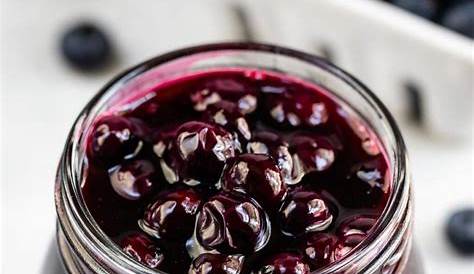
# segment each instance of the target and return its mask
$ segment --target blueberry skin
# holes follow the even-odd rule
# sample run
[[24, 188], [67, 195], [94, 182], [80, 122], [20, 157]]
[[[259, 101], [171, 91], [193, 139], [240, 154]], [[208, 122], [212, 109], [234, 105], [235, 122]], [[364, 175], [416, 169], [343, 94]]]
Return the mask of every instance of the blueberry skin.
[[438, 11], [439, 5], [438, 6], [438, 1], [434, 0], [392, 0], [392, 3], [397, 6], [403, 9], [420, 16], [425, 18], [431, 20], [435, 17]]
[[83, 23], [72, 27], [65, 32], [61, 41], [61, 47], [62, 53], [65, 58], [70, 64], [79, 69], [84, 70], [96, 69], [104, 66], [107, 62], [111, 55], [111, 46], [108, 38], [100, 28], [90, 23]]
[[456, 212], [450, 216], [447, 223], [446, 230], [447, 237], [452, 246], [460, 253], [470, 255], [474, 254], [474, 207], [469, 209], [464, 209]]
[[474, 39], [474, 1], [466, 1], [451, 7], [445, 11], [444, 15], [441, 20], [441, 24], [450, 29], [473, 39]]

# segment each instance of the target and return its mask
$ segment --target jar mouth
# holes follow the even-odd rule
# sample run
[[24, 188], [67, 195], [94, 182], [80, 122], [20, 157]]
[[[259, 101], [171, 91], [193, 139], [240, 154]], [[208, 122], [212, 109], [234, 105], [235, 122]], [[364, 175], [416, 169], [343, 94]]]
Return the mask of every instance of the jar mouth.
[[[149, 269], [125, 255], [113, 241], [103, 232], [90, 213], [85, 204], [80, 189], [83, 178], [84, 159], [80, 157], [81, 144], [88, 135], [81, 126], [87, 122], [99, 101], [111, 99], [111, 90], [117, 90], [130, 80], [149, 70], [179, 58], [191, 56], [195, 54], [224, 51], [253, 51], [286, 56], [311, 65], [316, 66], [330, 73], [349, 86], [363, 98], [377, 114], [378, 118], [384, 122], [387, 132], [392, 135], [393, 141], [390, 148], [384, 147], [384, 149], [393, 151], [391, 180], [392, 184], [392, 190], [384, 210], [372, 231], [364, 241], [352, 250], [347, 256], [328, 266], [318, 270], [318, 273], [325, 274], [333, 273], [338, 270], [361, 260], [375, 248], [381, 248], [378, 244], [387, 235], [393, 234], [393, 217], [405, 210], [409, 199], [409, 183], [406, 177], [407, 171], [407, 158], [405, 145], [399, 129], [394, 119], [382, 102], [362, 83], [353, 76], [322, 58], [314, 55], [283, 47], [267, 44], [243, 42], [209, 44], [181, 49], [161, 55], [137, 65], [125, 71], [106, 84], [86, 105], [76, 120], [68, 136], [63, 156], [60, 163], [55, 197], [58, 214], [63, 212], [67, 214], [73, 228], [85, 245], [94, 247], [99, 254], [108, 261], [113, 262], [117, 268], [127, 271], [131, 266], [136, 271], [143, 273], [165, 273], [160, 271]], [[59, 224], [64, 227], [64, 218], [59, 216]], [[66, 210], [59, 205], [64, 201]]]

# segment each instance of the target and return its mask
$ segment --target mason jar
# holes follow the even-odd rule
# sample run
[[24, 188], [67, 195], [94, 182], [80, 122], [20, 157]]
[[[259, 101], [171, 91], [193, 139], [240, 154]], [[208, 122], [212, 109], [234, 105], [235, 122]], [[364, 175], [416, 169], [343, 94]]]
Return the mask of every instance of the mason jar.
[[277, 46], [251, 43], [225, 43], [193, 47], [179, 50], [159, 56], [129, 69], [116, 77], [102, 88], [84, 108], [73, 125], [67, 140], [59, 165], [55, 188], [55, 200], [57, 211], [57, 243], [62, 264], [68, 273], [164, 273], [159, 271], [150, 269], [130, 258], [110, 239], [101, 230], [88, 211], [81, 193], [81, 184], [84, 179], [86, 138], [94, 120], [103, 113], [109, 111], [123, 100], [133, 97], [138, 98], [157, 83], [179, 77], [186, 74], [204, 71], [231, 68], [244, 68], [258, 76], [259, 72], [266, 71], [282, 73], [323, 87], [358, 113], [367, 123], [379, 138], [387, 154], [390, 164], [393, 188], [383, 214], [368, 237], [345, 257], [338, 262], [317, 271], [318, 274], [341, 273], [377, 273], [389, 274], [393, 273], [416, 274], [422, 273], [422, 267], [413, 250], [412, 240], [413, 202], [411, 182], [405, 145], [399, 130], [388, 110], [367, 87], [351, 75], [323, 59], [313, 55]]

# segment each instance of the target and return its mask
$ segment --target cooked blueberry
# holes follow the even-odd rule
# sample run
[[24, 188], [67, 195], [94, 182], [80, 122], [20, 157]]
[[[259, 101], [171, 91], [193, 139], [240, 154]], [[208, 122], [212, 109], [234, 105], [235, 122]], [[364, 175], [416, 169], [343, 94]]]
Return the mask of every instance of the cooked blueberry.
[[339, 238], [338, 242], [337, 242], [334, 254], [334, 258], [336, 261], [340, 260], [345, 257], [357, 246], [366, 238], [366, 235], [358, 234], [350, 234], [346, 236], [340, 237]]
[[140, 227], [149, 234], [157, 238], [167, 240], [186, 240], [192, 235], [197, 213], [201, 204], [201, 199], [198, 193], [191, 189], [180, 189], [182, 190], [167, 191], [159, 194], [156, 200], [148, 206], [145, 211], [143, 219], [139, 221]]
[[155, 169], [152, 163], [146, 160], [134, 160], [117, 166], [109, 171], [110, 182], [115, 192], [124, 198], [130, 200], [138, 200], [150, 193], [158, 184], [155, 172]]
[[206, 253], [202, 254], [193, 261], [190, 267], [188, 274], [240, 274], [242, 270], [244, 257], [239, 255], [234, 255], [214, 254]]
[[355, 215], [343, 221], [339, 226], [337, 230], [339, 240], [336, 247], [335, 254], [335, 259], [338, 260], [344, 257], [354, 248], [358, 245], [366, 238], [377, 221], [377, 217], [372, 215]]
[[364, 237], [368, 235], [369, 231], [373, 228], [377, 220], [377, 217], [373, 215], [355, 215], [343, 221], [338, 227], [337, 232], [339, 236], [346, 236], [356, 234], [363, 235]]
[[310, 270], [309, 266], [305, 263], [303, 259], [300, 255], [292, 253], [281, 253], [276, 255], [275, 255], [266, 260], [262, 267], [260, 267], [256, 274], [309, 274]]
[[84, 23], [75, 26], [66, 31], [62, 38], [61, 46], [62, 52], [67, 61], [76, 67], [84, 70], [91, 69], [95, 69], [104, 66], [111, 57], [111, 46], [108, 38], [100, 28], [90, 23]]
[[220, 126], [195, 121], [191, 121], [183, 124], [179, 127], [171, 143], [159, 142], [154, 147], [155, 153], [162, 158], [160, 163], [166, 179], [171, 183], [181, 180], [186, 184], [193, 186], [198, 184], [213, 185], [217, 183], [220, 176], [226, 160], [234, 156], [236, 147], [232, 135]]
[[316, 192], [298, 189], [296, 189], [287, 196], [280, 210], [279, 217], [283, 233], [292, 236], [299, 236], [306, 233], [322, 231], [326, 230], [332, 223], [333, 217], [325, 201]]
[[263, 209], [254, 201], [242, 195], [221, 193], [209, 199], [204, 205], [197, 220], [196, 231], [197, 241], [205, 248], [209, 250], [214, 249], [222, 253], [233, 254], [251, 254], [263, 248], [267, 243], [270, 236], [271, 226], [268, 218]]
[[334, 260], [335, 253], [337, 241], [337, 237], [333, 235], [325, 233], [312, 233], [307, 236], [301, 245], [301, 248], [303, 252], [305, 261], [311, 266], [311, 270], [315, 270], [325, 266], [333, 262]]
[[253, 134], [252, 139], [248, 142], [246, 146], [246, 150], [248, 153], [261, 154], [265, 154], [269, 155], [276, 161], [281, 173], [283, 180], [285, 184], [290, 185], [295, 184], [292, 178], [293, 160], [288, 149], [288, 143], [282, 140], [278, 134], [268, 131], [258, 131]]
[[239, 150], [241, 150], [241, 143], [248, 141], [251, 137], [251, 133], [249, 125], [246, 118], [238, 108], [237, 104], [227, 101], [222, 100], [214, 104], [210, 105], [205, 113], [205, 120], [210, 121], [219, 125], [223, 127], [228, 131], [234, 134], [234, 140], [238, 142]]
[[291, 138], [290, 150], [293, 160], [293, 165], [292, 176], [294, 182], [299, 182], [305, 174], [315, 171], [316, 172], [320, 172], [328, 170], [331, 167], [335, 160], [336, 154], [336, 150], [334, 146], [328, 138], [319, 135], [301, 134], [297, 134]]
[[103, 116], [95, 125], [93, 131], [90, 137], [90, 141], [88, 147], [88, 158], [92, 161], [111, 166], [118, 163], [123, 160], [131, 158], [138, 154], [143, 147], [143, 141], [139, 138], [144, 134], [142, 128], [135, 122], [121, 116], [115, 116]]
[[429, 19], [433, 19], [436, 15], [438, 11], [439, 5], [439, 1], [437, 0], [392, 0], [394, 5], [395, 5], [403, 9], [420, 16]]
[[303, 126], [313, 128], [325, 124], [328, 120], [329, 113], [325, 103], [313, 92], [299, 92], [279, 87], [264, 87], [263, 92], [265, 93], [263, 106], [266, 115], [277, 125], [285, 127], [292, 128]]
[[286, 194], [286, 186], [283, 181], [280, 171], [272, 157], [262, 154], [241, 154], [230, 160], [224, 169], [223, 176], [221, 181], [223, 190], [231, 192], [236, 191], [248, 194], [255, 198], [262, 206], [268, 210], [273, 210], [279, 207]]
[[474, 39], [474, 1], [466, 1], [452, 7], [446, 11], [441, 21], [444, 26], [453, 30], [466, 36]]
[[257, 107], [257, 97], [255, 88], [244, 78], [238, 80], [230, 78], [223, 78], [219, 79], [213, 79], [206, 82], [203, 88], [196, 91], [191, 94], [191, 100], [194, 105], [194, 109], [198, 111], [205, 111], [209, 105], [214, 104], [222, 100], [226, 100], [236, 104], [239, 111], [244, 114], [248, 114], [254, 112]]
[[352, 166], [348, 174], [345, 178], [342, 187], [345, 191], [339, 191], [335, 193], [336, 197], [341, 204], [347, 207], [354, 208], [376, 208], [381, 206], [386, 198], [389, 190], [389, 181], [386, 163], [383, 155], [378, 155], [380, 156], [368, 160], [357, 163]]
[[459, 211], [455, 213], [449, 218], [446, 229], [446, 232], [448, 239], [453, 247], [459, 252], [463, 254], [474, 254], [474, 209], [465, 209]]
[[155, 269], [159, 269], [164, 260], [164, 256], [161, 250], [154, 243], [149, 237], [143, 234], [139, 233], [133, 233], [123, 238], [120, 243], [120, 246], [125, 253], [139, 262], [151, 268]]

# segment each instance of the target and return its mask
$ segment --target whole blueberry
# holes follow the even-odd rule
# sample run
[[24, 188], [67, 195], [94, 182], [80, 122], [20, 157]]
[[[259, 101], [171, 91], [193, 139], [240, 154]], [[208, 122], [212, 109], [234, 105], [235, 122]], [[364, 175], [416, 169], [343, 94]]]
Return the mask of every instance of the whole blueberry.
[[264, 210], [254, 201], [244, 195], [228, 193], [219, 193], [208, 200], [203, 206], [196, 223], [196, 234], [198, 242], [207, 250], [216, 249], [218, 252], [230, 254], [241, 254], [245, 255], [252, 254], [262, 249], [269, 241], [271, 230], [271, 224]]
[[139, 221], [139, 224], [142, 229], [150, 235], [162, 240], [181, 240], [189, 238], [192, 234], [197, 213], [201, 204], [201, 198], [198, 193], [191, 189], [180, 189], [182, 190], [166, 191], [160, 193], [154, 202], [150, 204], [145, 210], [143, 219]]
[[241, 273], [243, 266], [243, 261], [244, 257], [239, 255], [232, 255], [218, 254], [204, 253], [197, 257], [192, 263], [188, 272], [190, 274], [236, 274]]
[[458, 211], [449, 217], [446, 228], [447, 237], [450, 242], [455, 249], [459, 252], [463, 254], [474, 254], [474, 209], [471, 208]]
[[63, 55], [69, 63], [78, 68], [83, 70], [96, 69], [105, 65], [111, 55], [111, 46], [108, 38], [104, 32], [97, 26], [91, 23], [81, 23], [81, 24], [74, 26], [66, 31], [63, 36], [61, 42], [61, 49]]
[[471, 38], [474, 38], [474, 1], [470, 1], [461, 3], [450, 8], [446, 11], [441, 21], [444, 26], [464, 35]]
[[332, 224], [334, 217], [331, 213], [329, 208], [327, 202], [322, 199], [320, 195], [313, 191], [301, 189], [296, 189], [288, 195], [280, 209], [279, 216], [280, 225], [283, 233], [290, 236], [301, 236], [308, 233], [324, 231]]
[[164, 256], [161, 250], [147, 235], [140, 233], [133, 233], [126, 236], [121, 240], [119, 244], [123, 251], [128, 255], [133, 258], [137, 261], [149, 267], [154, 269], [158, 269], [162, 264], [164, 260]]
[[223, 190], [228, 192], [237, 191], [252, 195], [266, 210], [278, 209], [287, 192], [286, 187], [283, 181], [281, 173], [275, 161], [270, 156], [262, 154], [241, 154], [230, 160], [227, 164], [224, 170], [221, 182]]
[[256, 273], [259, 274], [265, 274], [269, 273], [274, 274], [309, 274], [310, 270], [309, 266], [305, 263], [303, 258], [301, 255], [293, 253], [279, 253], [267, 259], [263, 265]]
[[438, 1], [434, 0], [393, 0], [393, 4], [412, 13], [431, 20], [432, 19], [436, 16], [438, 9]]

